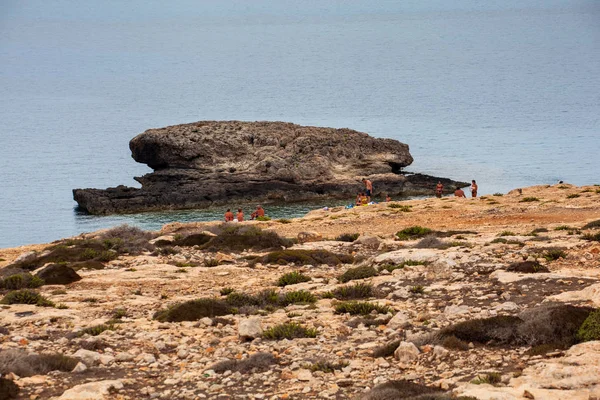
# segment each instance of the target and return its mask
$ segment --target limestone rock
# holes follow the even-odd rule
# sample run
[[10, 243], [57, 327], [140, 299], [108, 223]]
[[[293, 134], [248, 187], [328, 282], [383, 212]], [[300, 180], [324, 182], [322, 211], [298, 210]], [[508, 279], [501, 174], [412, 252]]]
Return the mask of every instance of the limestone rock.
[[419, 349], [413, 343], [409, 342], [401, 342], [397, 349], [396, 349], [394, 353], [394, 357], [399, 361], [405, 363], [411, 362], [417, 358], [420, 353]]
[[[375, 194], [383, 192], [391, 195], [429, 193], [438, 179], [419, 174], [402, 175], [401, 169], [413, 162], [407, 145], [391, 139], [380, 139], [352, 130], [302, 126], [280, 122], [201, 121], [193, 123], [148, 130], [132, 139], [129, 143], [133, 158], [138, 162], [146, 164], [155, 171], [135, 179], [142, 184], [141, 189], [119, 186], [105, 190], [91, 189], [74, 189], [73, 194], [80, 207], [94, 214], [200, 207], [240, 200], [252, 199], [258, 202], [278, 200], [283, 201], [297, 201], [330, 197], [347, 198], [354, 197], [357, 191], [364, 188], [360, 178], [367, 177], [374, 182]], [[468, 184], [442, 179], [445, 187], [464, 186]]]
[[107, 380], [103, 381], [92, 382], [76, 386], [65, 391], [57, 400], [103, 400], [113, 398], [112, 390], [119, 390], [123, 388], [123, 383], [118, 380]]
[[322, 240], [322, 236], [320, 233], [316, 232], [308, 231], [304, 231], [306, 232], [299, 232], [297, 236], [298, 242], [301, 243], [314, 242]]
[[84, 363], [80, 362], [74, 367], [75, 368], [71, 371], [74, 373], [80, 373], [84, 372], [88, 369], [86, 365]]
[[409, 325], [410, 325], [410, 316], [404, 312], [400, 311], [396, 313], [388, 323], [387, 326], [392, 329], [403, 328]]
[[239, 323], [238, 329], [238, 333], [241, 339], [253, 339], [261, 336], [263, 332], [263, 328], [262, 327], [260, 318], [256, 317], [250, 317], [252, 318], [241, 319]]
[[378, 238], [374, 236], [370, 236], [366, 235], [368, 236], [361, 236], [356, 240], [352, 243], [356, 244], [363, 245], [363, 246], [374, 250], [378, 249], [381, 242], [382, 241]]

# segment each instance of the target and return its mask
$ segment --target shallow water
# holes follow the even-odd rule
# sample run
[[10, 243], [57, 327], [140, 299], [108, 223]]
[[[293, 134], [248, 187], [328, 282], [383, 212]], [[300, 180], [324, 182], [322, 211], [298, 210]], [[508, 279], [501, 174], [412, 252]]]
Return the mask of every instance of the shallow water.
[[[462, 180], [478, 179], [481, 194], [506, 191], [522, 186], [555, 182], [560, 179], [575, 184], [598, 183], [600, 139], [600, 3], [592, 0], [508, 0], [496, 5], [474, 0], [442, 1], [323, 1], [261, 0], [179, 1], [167, 6], [154, 1], [5, 1], [0, 4], [0, 122], [0, 247], [48, 241], [125, 222], [152, 229], [172, 220], [221, 217], [222, 210], [207, 212], [150, 213], [128, 216], [92, 217], [76, 213], [71, 188], [136, 185], [132, 178], [150, 171], [131, 159], [127, 141], [145, 129], [206, 119], [280, 120], [315, 126], [347, 127], [408, 143], [416, 162], [407, 169]], [[293, 204], [281, 214], [287, 216], [303, 214], [306, 206]]]

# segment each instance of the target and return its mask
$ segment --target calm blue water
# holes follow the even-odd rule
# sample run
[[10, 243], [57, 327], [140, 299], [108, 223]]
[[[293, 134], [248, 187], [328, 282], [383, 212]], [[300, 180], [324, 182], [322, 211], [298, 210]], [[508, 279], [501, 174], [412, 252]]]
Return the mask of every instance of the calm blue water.
[[[131, 159], [127, 141], [145, 129], [206, 119], [279, 120], [318, 126], [347, 127], [408, 143], [416, 162], [408, 169], [464, 180], [477, 179], [482, 194], [562, 180], [577, 184], [600, 183], [600, 3], [596, 0], [506, 0], [492, 4], [478, 0], [435, 1], [211, 0], [198, 1], [100, 0], [83, 1], [0, 0], [0, 247], [48, 241], [126, 222], [153, 229], [168, 221], [210, 218], [214, 213], [167, 213], [117, 217], [91, 217], [76, 214], [71, 188], [136, 185], [132, 178], [151, 171]], [[300, 215], [306, 210], [295, 206], [281, 211], [282, 215]]]

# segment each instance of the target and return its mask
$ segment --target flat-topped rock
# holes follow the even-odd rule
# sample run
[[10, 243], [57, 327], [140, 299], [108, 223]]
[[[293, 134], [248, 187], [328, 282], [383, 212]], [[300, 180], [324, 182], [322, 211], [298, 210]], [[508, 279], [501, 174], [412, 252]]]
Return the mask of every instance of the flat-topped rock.
[[[404, 175], [401, 170], [413, 162], [407, 145], [391, 139], [379, 139], [354, 130], [302, 126], [289, 123], [277, 122], [202, 121], [194, 123], [148, 130], [132, 139], [130, 143], [133, 158], [138, 162], [146, 164], [155, 171], [135, 179], [142, 184], [141, 189], [121, 186], [104, 190], [94, 189], [74, 189], [74, 198], [82, 208], [93, 214], [123, 213], [151, 210], [195, 208], [230, 202], [304, 201], [323, 197], [352, 198], [364, 187], [360, 179], [365, 177], [373, 181], [375, 194], [388, 193], [392, 195], [431, 193], [438, 179], [419, 174]], [[448, 191], [468, 184], [442, 179]]]

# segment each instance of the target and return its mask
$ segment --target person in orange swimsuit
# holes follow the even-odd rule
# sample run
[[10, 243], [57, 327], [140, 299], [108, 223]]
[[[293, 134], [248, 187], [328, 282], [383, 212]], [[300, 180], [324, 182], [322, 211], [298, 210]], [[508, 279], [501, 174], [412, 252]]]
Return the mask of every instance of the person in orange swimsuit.
[[443, 183], [442, 185], [441, 181], [438, 181], [435, 192], [436, 197], [440, 198], [442, 197], [443, 189]]
[[237, 218], [238, 222], [243, 222], [244, 220], [244, 214], [241, 208], [238, 209]]
[[225, 220], [225, 222], [232, 222], [234, 218], [234, 214], [232, 213], [230, 209], [227, 209], [227, 210], [224, 216]]
[[478, 185], [477, 185], [475, 180], [472, 180], [471, 188], [471, 193], [473, 198], [477, 197], [477, 195]]

